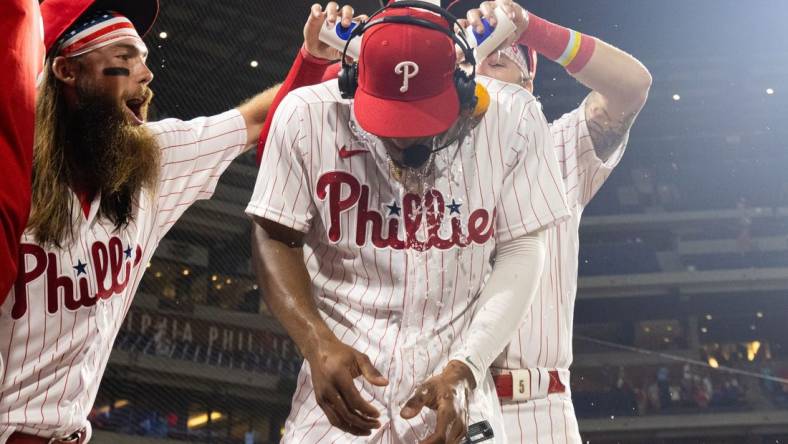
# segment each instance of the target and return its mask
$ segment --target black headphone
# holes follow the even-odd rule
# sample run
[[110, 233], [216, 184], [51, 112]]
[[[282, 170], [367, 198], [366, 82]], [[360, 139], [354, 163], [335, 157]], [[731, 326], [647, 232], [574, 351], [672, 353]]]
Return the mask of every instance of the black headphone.
[[[461, 109], [474, 109], [477, 103], [475, 78], [476, 66], [473, 50], [462, 31], [458, 33], [453, 32], [451, 26], [456, 25], [459, 30], [463, 29], [459, 24], [457, 18], [446, 10], [431, 3], [415, 0], [400, 0], [383, 7], [372, 14], [366, 22], [360, 24], [353, 29], [345, 44], [341, 59], [342, 67], [338, 76], [338, 83], [342, 98], [347, 99], [353, 99], [358, 86], [358, 65], [356, 61], [351, 64], [346, 61], [346, 55], [350, 40], [361, 35], [370, 28], [377, 25], [388, 23], [394, 23], [414, 25], [438, 31], [450, 37], [454, 43], [458, 45], [463, 52], [465, 59], [472, 67], [472, 73], [468, 74], [458, 67], [454, 73], [454, 82], [458, 95]], [[396, 8], [416, 8], [426, 10], [437, 14], [444, 18], [451, 25], [447, 28], [424, 19], [407, 16], [390, 16], [374, 19], [378, 15], [387, 10]]]

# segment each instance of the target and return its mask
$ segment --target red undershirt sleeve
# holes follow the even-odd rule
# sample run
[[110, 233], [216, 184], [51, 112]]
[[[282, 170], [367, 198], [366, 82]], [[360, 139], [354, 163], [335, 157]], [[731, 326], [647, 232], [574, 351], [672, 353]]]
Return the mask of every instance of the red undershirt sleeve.
[[276, 96], [267, 114], [266, 120], [258, 141], [257, 156], [257, 163], [260, 164], [265, 146], [265, 142], [269, 133], [273, 119], [274, 114], [277, 108], [286, 95], [291, 91], [298, 88], [315, 84], [320, 83], [326, 70], [332, 62], [328, 60], [318, 58], [311, 55], [302, 47], [299, 51], [293, 64], [286, 78]]
[[3, 172], [0, 176], [0, 305], [4, 301], [16, 277], [19, 242], [27, 224], [31, 201], [32, 154], [35, 116], [36, 78], [41, 69], [44, 51], [42, 38], [33, 38], [40, 28], [40, 15], [37, 2], [32, 0], [1, 0], [0, 5], [0, 28], [5, 32], [0, 44], [0, 85], [9, 86], [0, 90], [0, 164]]

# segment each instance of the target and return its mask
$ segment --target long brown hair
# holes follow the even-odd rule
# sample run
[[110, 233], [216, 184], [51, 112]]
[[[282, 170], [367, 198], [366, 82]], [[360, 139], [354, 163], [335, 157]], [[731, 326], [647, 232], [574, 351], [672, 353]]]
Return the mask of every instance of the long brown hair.
[[[60, 247], [74, 238], [74, 225], [81, 216], [72, 203], [72, 189], [80, 185], [90, 191], [102, 193], [98, 217], [107, 217], [118, 230], [133, 220], [134, 207], [141, 188], [154, 188], [158, 180], [160, 152], [155, 140], [143, 126], [136, 127], [126, 123], [117, 104], [100, 103], [102, 113], [92, 109], [77, 110], [69, 109], [64, 97], [64, 85], [52, 72], [52, 58], [48, 58], [36, 106], [36, 131], [33, 157], [32, 202], [28, 227], [38, 243]], [[89, 115], [92, 120], [78, 119], [78, 115]], [[98, 96], [94, 96], [91, 100], [96, 103]]]

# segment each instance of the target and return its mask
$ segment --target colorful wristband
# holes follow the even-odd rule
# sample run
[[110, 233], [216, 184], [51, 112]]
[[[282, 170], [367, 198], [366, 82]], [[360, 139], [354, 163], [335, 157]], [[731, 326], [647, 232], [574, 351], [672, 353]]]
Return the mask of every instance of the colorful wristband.
[[594, 52], [596, 44], [596, 39], [585, 34], [575, 33], [580, 35], [580, 41], [578, 45], [579, 48], [573, 57], [568, 60], [564, 66], [570, 74], [575, 74], [583, 69], [589, 62]]
[[552, 23], [529, 12], [528, 19], [528, 27], [517, 43], [531, 48], [562, 65], [572, 74], [576, 73], [584, 68], [593, 54], [597, 42], [594, 38], [565, 27]]

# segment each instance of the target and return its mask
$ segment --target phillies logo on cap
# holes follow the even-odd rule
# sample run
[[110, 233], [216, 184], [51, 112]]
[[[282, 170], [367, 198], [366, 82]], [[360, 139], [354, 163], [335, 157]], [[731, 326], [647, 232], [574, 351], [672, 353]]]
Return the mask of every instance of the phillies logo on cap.
[[[381, 22], [365, 30], [358, 62], [358, 88], [354, 97], [353, 111], [358, 122], [365, 131], [379, 137], [399, 137], [404, 138], [433, 136], [444, 132], [452, 126], [459, 116], [459, 101], [454, 81], [456, 62], [455, 44], [450, 36], [429, 26], [421, 26], [407, 22]], [[412, 8], [386, 10], [378, 16], [381, 20], [388, 17], [403, 19], [407, 17], [429, 22], [450, 32], [451, 27], [443, 18], [431, 12]]]
[[403, 93], [407, 92], [409, 88], [409, 79], [414, 78], [419, 72], [419, 66], [415, 62], [409, 61], [402, 61], [396, 65], [394, 70], [396, 74], [403, 75], [403, 83], [400, 88], [400, 92]]

